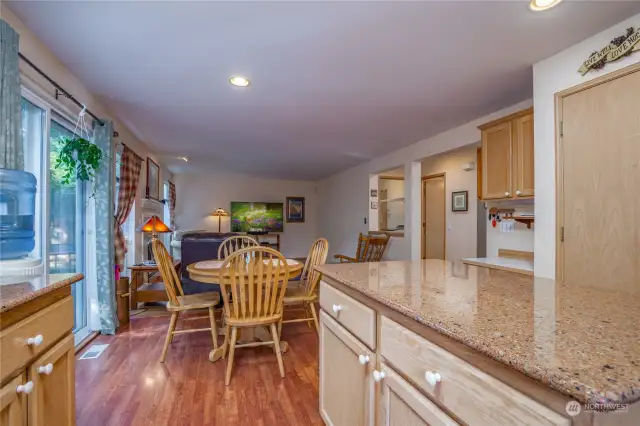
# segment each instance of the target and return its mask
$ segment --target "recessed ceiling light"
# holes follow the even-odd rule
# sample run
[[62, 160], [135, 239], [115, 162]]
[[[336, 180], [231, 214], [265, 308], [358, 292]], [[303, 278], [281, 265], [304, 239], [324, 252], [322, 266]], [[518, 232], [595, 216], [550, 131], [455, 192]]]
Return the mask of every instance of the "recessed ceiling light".
[[555, 6], [561, 2], [563, 0], [531, 0], [530, 5], [530, 9], [534, 11], [542, 11], [547, 10]]
[[250, 80], [244, 77], [240, 76], [232, 76], [229, 80], [230, 84], [240, 87], [246, 87], [250, 85], [251, 84]]

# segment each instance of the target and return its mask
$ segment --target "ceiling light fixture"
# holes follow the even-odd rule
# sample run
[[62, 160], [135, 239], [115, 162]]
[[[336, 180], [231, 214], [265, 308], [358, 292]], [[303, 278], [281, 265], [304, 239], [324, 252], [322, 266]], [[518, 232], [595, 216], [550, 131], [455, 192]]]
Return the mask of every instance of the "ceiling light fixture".
[[251, 84], [250, 80], [244, 77], [240, 76], [233, 76], [229, 78], [229, 83], [235, 86], [242, 87], [246, 87], [250, 85]]
[[182, 157], [177, 157], [177, 159], [179, 159], [185, 162], [188, 162], [189, 160], [189, 158], [185, 156], [180, 156]]
[[561, 2], [563, 0], [531, 0], [530, 5], [530, 9], [534, 11], [542, 11], [547, 10], [555, 6]]

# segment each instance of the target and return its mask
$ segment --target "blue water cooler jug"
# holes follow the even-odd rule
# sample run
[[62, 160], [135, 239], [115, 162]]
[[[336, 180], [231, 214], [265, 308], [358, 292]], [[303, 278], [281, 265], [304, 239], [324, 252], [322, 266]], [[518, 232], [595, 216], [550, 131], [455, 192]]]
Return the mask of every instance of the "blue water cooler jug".
[[28, 256], [33, 250], [35, 246], [35, 198], [37, 186], [37, 181], [34, 175], [25, 171], [5, 169], [0, 169], [0, 260], [19, 259]]

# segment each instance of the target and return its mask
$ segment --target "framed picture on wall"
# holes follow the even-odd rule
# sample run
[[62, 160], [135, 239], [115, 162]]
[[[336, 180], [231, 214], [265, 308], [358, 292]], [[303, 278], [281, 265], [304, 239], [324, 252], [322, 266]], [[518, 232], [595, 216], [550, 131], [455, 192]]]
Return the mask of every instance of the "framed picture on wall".
[[305, 222], [305, 197], [286, 197], [286, 221], [290, 223], [301, 223]]
[[147, 181], [146, 188], [146, 197], [152, 199], [160, 201], [160, 169], [158, 164], [148, 157], [147, 156], [146, 167], [146, 177]]
[[452, 192], [452, 202], [451, 204], [453, 212], [464, 212], [468, 211], [468, 191], [459, 191], [455, 192]]

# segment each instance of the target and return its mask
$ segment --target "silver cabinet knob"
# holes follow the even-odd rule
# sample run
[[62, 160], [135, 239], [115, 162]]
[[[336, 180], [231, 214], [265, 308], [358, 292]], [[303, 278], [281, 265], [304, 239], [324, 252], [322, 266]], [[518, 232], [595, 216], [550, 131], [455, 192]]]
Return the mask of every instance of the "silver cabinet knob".
[[370, 360], [370, 357], [366, 355], [359, 355], [358, 359], [360, 364], [363, 365], [367, 364]]
[[374, 370], [372, 374], [375, 382], [380, 382], [386, 375], [384, 371], [380, 371]]

